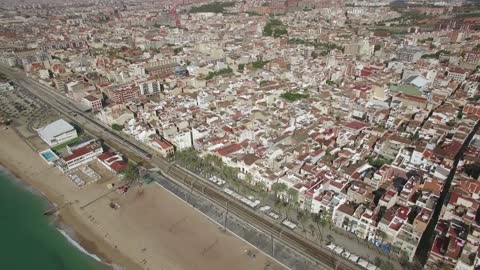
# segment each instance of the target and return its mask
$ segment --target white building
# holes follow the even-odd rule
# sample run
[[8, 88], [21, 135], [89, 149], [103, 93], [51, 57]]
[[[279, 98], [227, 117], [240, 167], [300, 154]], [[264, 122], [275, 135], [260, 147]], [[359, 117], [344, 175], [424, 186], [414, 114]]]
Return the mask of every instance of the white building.
[[0, 92], [5, 91], [15, 90], [14, 89], [14, 88], [9, 82], [5, 81], [0, 81]]
[[177, 150], [183, 150], [192, 147], [191, 136], [190, 130], [188, 129], [184, 129], [176, 134], [173, 139], [173, 143]]
[[75, 168], [79, 167], [93, 160], [98, 156], [102, 154], [103, 150], [102, 146], [98, 143], [93, 141], [91, 141], [79, 145], [75, 148], [71, 148], [67, 147], [67, 151], [71, 154], [59, 160], [60, 169], [64, 172], [68, 171]]
[[77, 133], [74, 127], [63, 119], [60, 119], [43, 127], [38, 130], [37, 131], [39, 135], [48, 145], [52, 147], [69, 141], [73, 139], [78, 137]]
[[146, 96], [152, 95], [159, 94], [161, 90], [161, 85], [159, 81], [155, 80], [149, 80], [147, 81], [143, 81], [138, 83], [138, 84], [140, 88], [140, 94], [143, 95], [148, 95]]

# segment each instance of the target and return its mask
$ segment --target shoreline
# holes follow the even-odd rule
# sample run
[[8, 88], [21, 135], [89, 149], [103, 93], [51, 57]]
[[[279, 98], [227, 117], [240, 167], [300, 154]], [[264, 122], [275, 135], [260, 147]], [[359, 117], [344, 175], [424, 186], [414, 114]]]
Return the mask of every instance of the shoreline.
[[[78, 220], [71, 219], [63, 217], [66, 215], [57, 212], [49, 217], [47, 215], [45, 218], [50, 220], [51, 224], [69, 243], [71, 245], [85, 255], [96, 261], [105, 269], [123, 269], [112, 262], [108, 262], [109, 258], [103, 254], [95, 247], [95, 243], [86, 239], [81, 232], [78, 232], [71, 223]], [[21, 176], [15, 168], [10, 168], [7, 166], [0, 160], [0, 172], [5, 174], [12, 180], [11, 182], [19, 186], [23, 189], [35, 196], [39, 197], [47, 205], [43, 211], [46, 211], [52, 208], [57, 208], [58, 204], [50, 199], [42, 190], [35, 187], [32, 182], [25, 179]]]
[[[61, 229], [66, 226], [63, 230], [83, 248], [101, 259], [110, 269], [147, 270], [161, 269], [176, 270], [221, 270], [225, 269], [236, 270], [281, 270], [286, 268], [233, 234], [224, 232], [219, 226], [163, 188], [156, 185], [146, 185], [133, 188], [123, 195], [108, 189], [107, 184], [118, 180], [116, 176], [103, 171], [101, 167], [91, 164], [102, 176], [101, 180], [78, 189], [68, 177], [52, 166], [47, 164], [38, 154], [36, 149], [43, 149], [45, 144], [35, 137], [25, 139], [12, 129], [0, 129], [0, 163], [17, 181], [59, 209], [54, 226]], [[118, 207], [112, 208], [114, 202]]]
[[[87, 252], [86, 256], [96, 255], [102, 261], [98, 263], [106, 269], [125, 269], [140, 270], [142, 268], [130, 258], [116, 249], [103, 239], [99, 234], [89, 227], [86, 220], [71, 206], [67, 206], [62, 208], [53, 215], [52, 220], [52, 225], [58, 230], [67, 231], [72, 241], [74, 241]], [[55, 168], [43, 162], [40, 157], [25, 140], [15, 131], [12, 126], [7, 129], [0, 129], [3, 136], [16, 136], [24, 145], [30, 151], [29, 156], [24, 157], [30, 162], [35, 162], [36, 167], [42, 169], [43, 173], [36, 173], [32, 166], [25, 168], [17, 162], [0, 153], [0, 169], [10, 176], [16, 184], [20, 185], [32, 194], [41, 198], [46, 204], [44, 211], [53, 208], [61, 207], [68, 202], [65, 197], [60, 191], [53, 188], [47, 184], [42, 184], [42, 178], [51, 176], [49, 170], [56, 170]], [[31, 160], [36, 158], [38, 160]], [[42, 175], [47, 174], [47, 176]]]

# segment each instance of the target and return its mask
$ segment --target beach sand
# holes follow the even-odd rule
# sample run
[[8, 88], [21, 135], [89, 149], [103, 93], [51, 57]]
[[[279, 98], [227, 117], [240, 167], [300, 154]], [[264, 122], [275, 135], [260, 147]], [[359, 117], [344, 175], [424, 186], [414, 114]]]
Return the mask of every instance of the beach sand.
[[[74, 230], [76, 239], [88, 251], [97, 255], [107, 262], [119, 265], [125, 269], [182, 270], [207, 269], [211, 270], [262, 269], [279, 270], [284, 268], [264, 254], [230, 233], [222, 231], [220, 227], [209, 220], [200, 213], [159, 186], [154, 184], [134, 188], [122, 195], [107, 189], [105, 181], [90, 184], [79, 190], [70, 180], [57, 169], [49, 165], [11, 128], [0, 127], [0, 164], [37, 190], [41, 192], [52, 202], [61, 207], [59, 220]], [[110, 206], [113, 201], [121, 207], [114, 210]], [[114, 177], [109, 178], [114, 182]], [[38, 145], [38, 141], [32, 144]], [[46, 144], [42, 150], [47, 148]]]

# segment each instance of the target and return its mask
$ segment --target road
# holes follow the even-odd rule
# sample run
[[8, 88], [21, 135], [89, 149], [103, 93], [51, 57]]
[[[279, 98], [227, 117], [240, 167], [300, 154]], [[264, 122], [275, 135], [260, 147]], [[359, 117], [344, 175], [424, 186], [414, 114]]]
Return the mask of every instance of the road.
[[336, 256], [329, 250], [311, 241], [296, 233], [285, 228], [263, 216], [261, 216], [252, 210], [247, 208], [219, 190], [208, 181], [198, 176], [188, 173], [183, 169], [170, 163], [162, 157], [151, 155], [145, 146], [133, 141], [126, 136], [121, 136], [117, 133], [95, 119], [89, 114], [84, 112], [64, 96], [52, 88], [36, 81], [7, 67], [0, 65], [0, 71], [6, 75], [18, 85], [22, 87], [45, 103], [50, 105], [54, 109], [89, 132], [107, 142], [114, 143], [121, 148], [137, 155], [143, 158], [154, 167], [158, 167], [163, 175], [176, 184], [197, 192], [222, 207], [228, 205], [229, 212], [250, 223], [258, 229], [271, 236], [277, 241], [289, 246], [317, 263], [320, 269], [335, 269], [340, 270], [359, 269], [360, 267], [341, 257]]
[[442, 208], [446, 206], [445, 201], [450, 190], [451, 185], [457, 171], [457, 167], [459, 162], [463, 157], [465, 151], [469, 145], [473, 137], [476, 133], [480, 127], [480, 121], [479, 119], [464, 141], [461, 148], [455, 157], [455, 159], [449, 174], [445, 181], [445, 184], [440, 195], [435, 207], [432, 217], [425, 230], [421, 238], [415, 255], [416, 259], [420, 261], [424, 266], [427, 261], [429, 257], [429, 253], [433, 243], [435, 231], [435, 228], [438, 222], [439, 216], [440, 218]]

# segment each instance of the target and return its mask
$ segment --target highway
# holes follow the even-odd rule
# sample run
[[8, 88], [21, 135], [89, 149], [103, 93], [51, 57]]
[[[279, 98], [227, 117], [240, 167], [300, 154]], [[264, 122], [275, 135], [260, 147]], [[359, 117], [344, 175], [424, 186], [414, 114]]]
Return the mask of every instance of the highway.
[[145, 146], [133, 141], [126, 136], [122, 136], [81, 110], [64, 96], [52, 88], [35, 81], [7, 67], [0, 65], [0, 71], [6, 75], [14, 82], [62, 114], [66, 117], [97, 137], [101, 138], [106, 142], [114, 143], [122, 148], [143, 158], [154, 167], [158, 167], [163, 175], [176, 184], [195, 191], [223, 208], [228, 204], [228, 211], [247, 222], [266, 234], [272, 236], [275, 240], [292, 248], [317, 263], [319, 269], [335, 269], [339, 270], [360, 269], [357, 265], [341, 257], [336, 256], [329, 250], [282, 226], [270, 219], [257, 213], [236, 201], [218, 189], [206, 180], [172, 164], [162, 157], [155, 155], [151, 155]]

